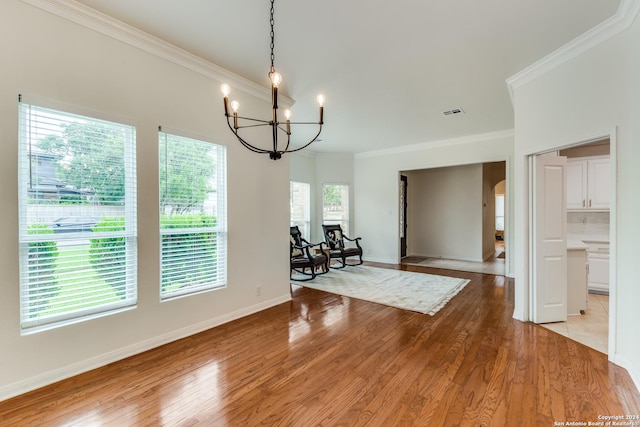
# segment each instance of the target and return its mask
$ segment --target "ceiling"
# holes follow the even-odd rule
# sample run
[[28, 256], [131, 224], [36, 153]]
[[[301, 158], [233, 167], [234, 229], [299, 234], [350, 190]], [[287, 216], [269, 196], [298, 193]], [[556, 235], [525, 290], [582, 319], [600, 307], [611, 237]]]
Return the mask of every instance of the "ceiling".
[[[616, 14], [620, 0], [459, 0], [455, 1], [399, 0], [390, 1], [372, 0], [277, 0], [275, 6], [275, 65], [284, 80], [280, 91], [296, 101], [293, 120], [317, 121], [316, 95], [321, 92], [326, 96], [322, 141], [312, 144], [314, 152], [365, 152], [510, 129], [514, 127], [514, 113], [505, 80]], [[270, 63], [269, 40], [269, 0], [247, 0], [220, 1], [206, 0], [78, 0], [83, 4], [133, 26], [261, 85], [268, 87], [267, 73]], [[465, 113], [445, 116], [443, 111], [461, 108]], [[221, 96], [216, 90], [211, 96]]]

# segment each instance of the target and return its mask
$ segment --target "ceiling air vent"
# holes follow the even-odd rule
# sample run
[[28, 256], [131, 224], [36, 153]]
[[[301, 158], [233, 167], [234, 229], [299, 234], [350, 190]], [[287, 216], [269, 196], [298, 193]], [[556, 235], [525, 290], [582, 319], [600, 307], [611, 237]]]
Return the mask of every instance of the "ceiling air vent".
[[456, 108], [451, 110], [445, 111], [442, 113], [446, 116], [461, 114], [465, 114], [463, 110], [459, 108]]

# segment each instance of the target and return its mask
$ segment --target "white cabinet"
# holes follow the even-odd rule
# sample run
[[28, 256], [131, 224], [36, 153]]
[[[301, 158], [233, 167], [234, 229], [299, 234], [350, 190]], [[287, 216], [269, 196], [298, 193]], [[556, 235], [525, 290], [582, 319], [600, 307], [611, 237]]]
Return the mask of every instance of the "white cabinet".
[[609, 265], [610, 261], [609, 250], [609, 243], [593, 242], [585, 241], [588, 247], [587, 253], [588, 257], [588, 285], [589, 291], [608, 294], [609, 292]]
[[587, 189], [587, 162], [570, 159], [567, 162], [566, 171], [567, 193], [566, 191], [567, 209], [586, 209]]
[[610, 206], [610, 160], [607, 156], [607, 158], [588, 160], [587, 164], [588, 168], [587, 179], [587, 191], [588, 199], [587, 204], [589, 209], [598, 209], [609, 210]]
[[572, 158], [567, 160], [567, 210], [609, 210], [610, 206], [609, 198], [610, 190], [610, 160], [607, 155], [606, 157], [581, 158]]

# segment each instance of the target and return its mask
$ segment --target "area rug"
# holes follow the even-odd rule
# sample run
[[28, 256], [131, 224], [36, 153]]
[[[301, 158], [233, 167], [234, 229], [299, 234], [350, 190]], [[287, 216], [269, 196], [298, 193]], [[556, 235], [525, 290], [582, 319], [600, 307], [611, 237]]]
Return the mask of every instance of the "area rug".
[[340, 270], [332, 270], [325, 275], [317, 276], [314, 280], [306, 282], [291, 282], [302, 286], [394, 307], [426, 314], [433, 315], [442, 308], [469, 283], [469, 280], [444, 276], [387, 269], [365, 266], [351, 266]]

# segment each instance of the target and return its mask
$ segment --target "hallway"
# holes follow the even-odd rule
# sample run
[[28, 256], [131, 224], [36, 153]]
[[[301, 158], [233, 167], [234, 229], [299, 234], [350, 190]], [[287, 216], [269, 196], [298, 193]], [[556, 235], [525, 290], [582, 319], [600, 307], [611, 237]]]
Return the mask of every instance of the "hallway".
[[401, 265], [414, 265], [424, 267], [437, 268], [469, 272], [498, 275], [504, 276], [506, 274], [504, 242], [500, 241], [496, 241], [496, 250], [493, 256], [484, 262], [478, 262], [437, 258], [432, 258], [413, 256], [404, 257], [401, 261]]

